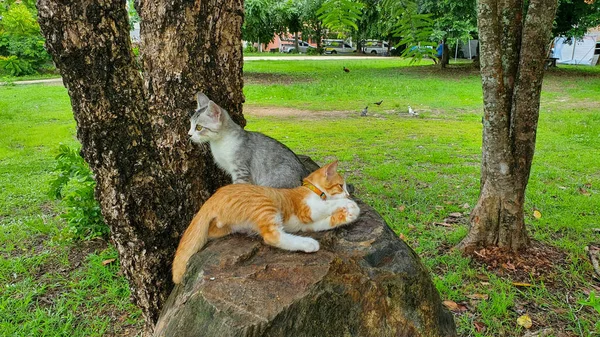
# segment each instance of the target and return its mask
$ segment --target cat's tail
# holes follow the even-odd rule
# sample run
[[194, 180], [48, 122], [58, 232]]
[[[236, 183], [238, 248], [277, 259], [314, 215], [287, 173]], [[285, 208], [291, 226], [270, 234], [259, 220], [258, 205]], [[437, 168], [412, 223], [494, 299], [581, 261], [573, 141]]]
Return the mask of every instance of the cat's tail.
[[208, 239], [208, 233], [211, 220], [207, 211], [201, 209], [195, 216], [181, 238], [174, 259], [172, 267], [172, 279], [175, 284], [179, 284], [182, 280], [186, 269], [187, 263], [191, 256], [201, 249], [206, 243]]

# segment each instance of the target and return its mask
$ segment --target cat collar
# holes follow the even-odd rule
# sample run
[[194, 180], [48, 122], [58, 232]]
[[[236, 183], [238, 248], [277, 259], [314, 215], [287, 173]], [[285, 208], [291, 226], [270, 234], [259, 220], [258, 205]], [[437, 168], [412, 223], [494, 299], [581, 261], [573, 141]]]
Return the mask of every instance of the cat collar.
[[307, 187], [308, 188], [319, 196], [322, 200], [326, 200], [326, 194], [314, 185], [307, 181], [303, 181], [303, 186]]

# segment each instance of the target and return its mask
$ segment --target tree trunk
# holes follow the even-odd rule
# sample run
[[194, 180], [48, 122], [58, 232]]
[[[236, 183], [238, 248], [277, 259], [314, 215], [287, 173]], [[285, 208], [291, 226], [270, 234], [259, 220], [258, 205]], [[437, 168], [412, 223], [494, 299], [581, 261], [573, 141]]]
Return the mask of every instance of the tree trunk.
[[470, 231], [458, 247], [468, 252], [481, 247], [496, 246], [514, 251], [526, 248], [528, 241], [524, 220], [524, 199], [534, 152], [544, 63], [546, 52], [557, 5], [557, 0], [531, 0], [526, 10], [522, 0], [510, 0], [497, 2], [493, 0], [478, 0], [478, 24], [479, 28], [481, 73], [484, 98], [483, 150], [480, 197], [470, 217]]
[[169, 274], [171, 262], [179, 238], [193, 215], [214, 190], [228, 181], [224, 173], [216, 168], [206, 147], [199, 149], [188, 141], [187, 130], [189, 126], [188, 112], [195, 108], [194, 93], [200, 89], [229, 112], [237, 123], [246, 124], [241, 113], [243, 100], [241, 29], [243, 18], [242, 0], [214, 1], [171, 1], [147, 0], [137, 4], [141, 20], [141, 44], [142, 74], [136, 68], [129, 35], [128, 15], [124, 1], [98, 0], [73, 1], [38, 0], [40, 26], [46, 39], [46, 46], [58, 68], [69, 93], [83, 155], [93, 171], [97, 180], [96, 197], [100, 203], [105, 220], [111, 230], [111, 238], [118, 249], [123, 271], [130, 283], [133, 300], [142, 309], [148, 332], [152, 328], [172, 286]]
[[449, 63], [449, 49], [447, 45], [447, 41], [445, 37], [443, 40], [442, 46], [442, 56], [440, 60], [440, 65], [442, 69], [446, 68], [446, 67]]

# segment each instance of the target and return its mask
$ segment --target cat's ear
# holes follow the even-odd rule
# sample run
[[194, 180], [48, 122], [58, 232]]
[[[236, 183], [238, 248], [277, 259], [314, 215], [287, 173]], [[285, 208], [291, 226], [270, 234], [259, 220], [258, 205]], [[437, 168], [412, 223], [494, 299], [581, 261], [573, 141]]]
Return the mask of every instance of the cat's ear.
[[207, 115], [209, 115], [215, 122], [219, 122], [222, 121], [223, 113], [222, 114], [222, 109], [215, 103], [211, 101], [210, 100], [208, 104]]
[[203, 93], [199, 91], [199, 92], [196, 93], [197, 109], [199, 109], [202, 107], [207, 106], [210, 101], [210, 99]]
[[334, 176], [337, 172], [338, 164], [338, 160], [335, 160], [335, 161], [331, 163], [326, 165], [326, 178], [329, 179]]

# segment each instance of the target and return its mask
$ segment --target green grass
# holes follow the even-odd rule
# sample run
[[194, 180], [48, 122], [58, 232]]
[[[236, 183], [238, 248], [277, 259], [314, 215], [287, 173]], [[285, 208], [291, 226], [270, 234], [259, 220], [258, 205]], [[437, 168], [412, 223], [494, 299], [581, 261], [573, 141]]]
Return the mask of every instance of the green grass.
[[[564, 332], [580, 336], [591, 336], [598, 315], [591, 307], [578, 304], [593, 287], [592, 270], [582, 248], [590, 242], [599, 241], [590, 228], [600, 226], [599, 170], [600, 126], [600, 73], [597, 68], [561, 67], [548, 72], [544, 85], [536, 151], [525, 205], [529, 234], [535, 239], [563, 250], [567, 259], [542, 276], [533, 275], [527, 280], [533, 287], [517, 288], [511, 284], [515, 279], [510, 274], [500, 275], [450, 249], [462, 239], [468, 230], [463, 223], [448, 228], [434, 225], [453, 212], [468, 213], [478, 199], [480, 171], [482, 94], [479, 75], [462, 64], [444, 72], [426, 64], [411, 66], [404, 59], [382, 58], [377, 60], [253, 61], [245, 63], [247, 110], [258, 107], [287, 108], [315, 111], [314, 116], [259, 117], [247, 114], [248, 129], [261, 131], [282, 141], [297, 152], [310, 155], [321, 164], [338, 157], [347, 179], [356, 186], [358, 196], [379, 211], [390, 226], [416, 250], [432, 273], [433, 280], [443, 299], [467, 304], [469, 311], [455, 315], [460, 335], [521, 336], [525, 331], [515, 323], [520, 314], [527, 312], [534, 321], [534, 330], [552, 326], [557, 336]], [[97, 335], [119, 333], [140, 327], [139, 312], [128, 303], [127, 283], [118, 273], [118, 263], [102, 266], [102, 261], [116, 255], [115, 250], [96, 243], [75, 244], [69, 241], [61, 219], [56, 214], [60, 208], [46, 194], [54, 154], [59, 143], [75, 144], [73, 122], [66, 90], [60, 87], [36, 86], [0, 87], [0, 243], [0, 279], [5, 288], [0, 293], [0, 333], [6, 336], [49, 335]], [[370, 104], [370, 117], [362, 118], [357, 114], [365, 105], [382, 99], [384, 103], [380, 107]], [[488, 294], [488, 300], [469, 300], [467, 295]], [[408, 104], [421, 114], [411, 119], [406, 112]], [[474, 321], [485, 325], [486, 331], [477, 332]], [[540, 220], [531, 216], [534, 208], [542, 213]], [[350, 67], [351, 73], [343, 73], [342, 66]], [[81, 252], [79, 259], [71, 251]]]
[[104, 266], [101, 261], [118, 256], [115, 250], [104, 242], [72, 243], [64, 224], [57, 214], [59, 207], [47, 194], [49, 181], [52, 177], [53, 157], [60, 143], [75, 145], [75, 123], [70, 112], [70, 104], [65, 88], [56, 86], [0, 86], [0, 180], [0, 286], [0, 336], [100, 336], [113, 333], [117, 329], [122, 335], [127, 328], [136, 331], [139, 326], [139, 310], [129, 303], [129, 289], [126, 281], [118, 272], [118, 261]]

